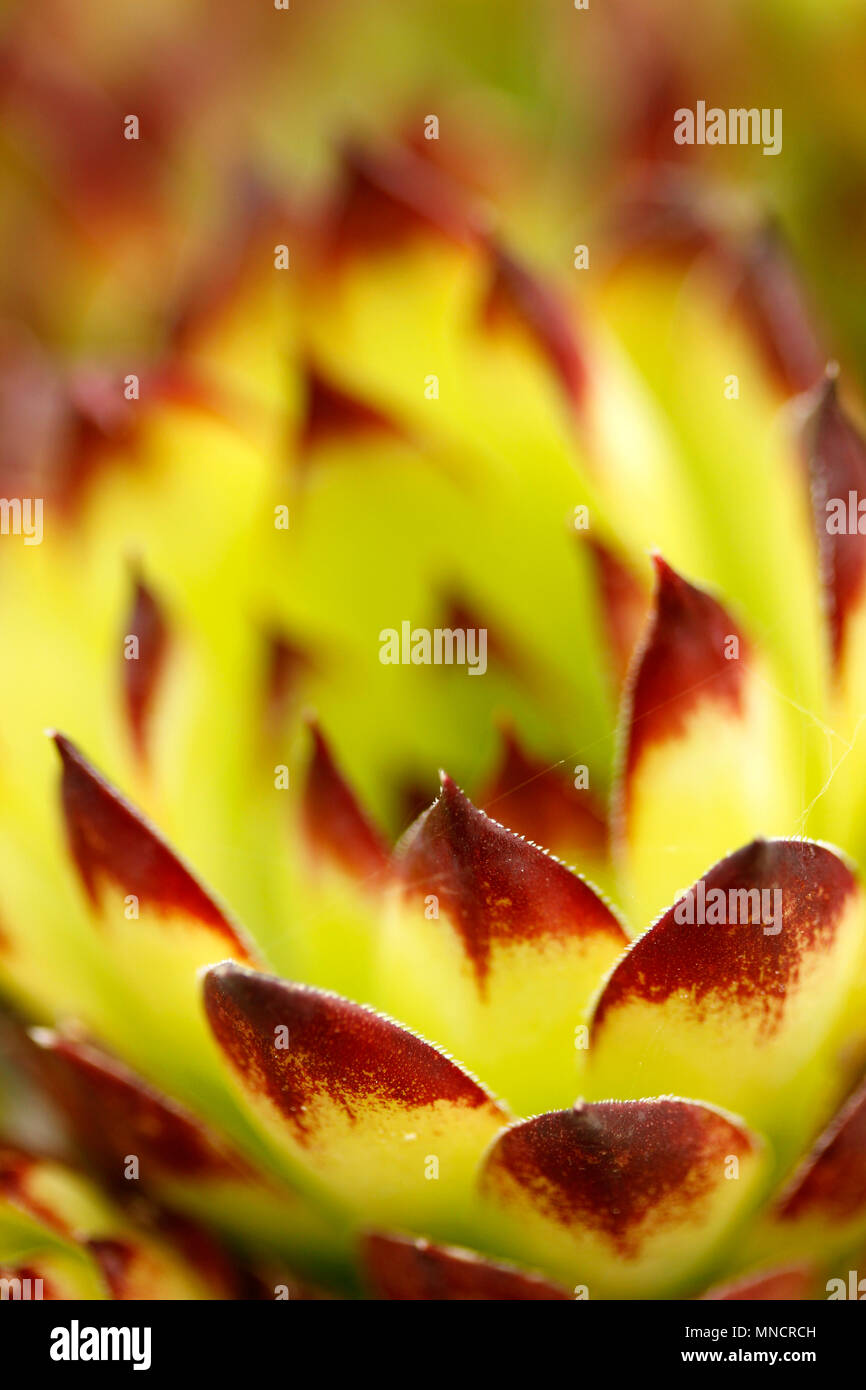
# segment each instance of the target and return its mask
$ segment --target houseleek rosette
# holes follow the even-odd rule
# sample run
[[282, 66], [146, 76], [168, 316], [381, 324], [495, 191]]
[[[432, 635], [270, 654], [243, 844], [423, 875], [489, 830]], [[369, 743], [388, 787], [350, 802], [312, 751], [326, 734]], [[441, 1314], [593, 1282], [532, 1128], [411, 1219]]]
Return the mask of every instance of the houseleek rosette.
[[[0, 546], [0, 985], [7, 1003], [7, 1147], [0, 1158], [0, 1262], [5, 1276], [42, 1278], [46, 1297], [284, 1297], [362, 1294], [390, 1298], [818, 1297], [866, 1245], [866, 922], [861, 882], [866, 538], [827, 529], [825, 503], [866, 486], [866, 457], [776, 240], [712, 225], [696, 203], [674, 209], [675, 242], [636, 243], [580, 306], [502, 246], [445, 177], [416, 156], [354, 154], [325, 221], [286, 230], [286, 209], [258, 206], [237, 253], [178, 314], [135, 399], [122, 399], [129, 362], [58, 378], [44, 362], [25, 376], [60, 402], [45, 475], [45, 543]], [[483, 681], [458, 668], [381, 665], [378, 634], [402, 623], [487, 629], [490, 659]], [[292, 272], [275, 270], [271, 247], [290, 238]], [[726, 906], [695, 921], [694, 903]]]

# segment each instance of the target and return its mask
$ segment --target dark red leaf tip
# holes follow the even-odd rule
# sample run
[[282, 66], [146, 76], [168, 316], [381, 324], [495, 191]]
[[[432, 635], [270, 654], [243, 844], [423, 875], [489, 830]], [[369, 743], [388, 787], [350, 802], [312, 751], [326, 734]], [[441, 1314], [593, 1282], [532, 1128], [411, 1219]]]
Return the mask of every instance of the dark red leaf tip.
[[505, 1181], [517, 1184], [546, 1217], [566, 1226], [577, 1224], [605, 1238], [625, 1260], [638, 1255], [645, 1236], [699, 1217], [700, 1211], [724, 1176], [724, 1163], [729, 1155], [745, 1157], [755, 1148], [748, 1134], [722, 1113], [694, 1102], [663, 1098], [650, 1100], [579, 1103], [573, 1109], [547, 1113], [509, 1128], [495, 1144], [482, 1177], [482, 1188], [495, 1197]]
[[[504, 1112], [472, 1077], [431, 1044], [384, 1016], [341, 997], [224, 962], [209, 969], [204, 976], [204, 1008], [214, 1036], [251, 1090], [265, 1094], [286, 1119], [299, 1143], [307, 1143], [316, 1120], [311, 1112], [315, 1100], [327, 1097], [353, 1120], [372, 1106], [412, 1109], [446, 1101], [466, 1109], [488, 1108], [493, 1116], [504, 1119]], [[278, 1029], [288, 1029], [287, 1046], [277, 1046]]]
[[775, 223], [767, 223], [739, 256], [740, 282], [737, 294], [739, 308], [752, 331], [768, 366], [784, 390], [794, 394], [809, 389], [820, 379], [825, 357], [798, 274], [780, 230]]
[[778, 1209], [781, 1220], [792, 1221], [808, 1215], [822, 1221], [841, 1222], [866, 1215], [866, 1084], [851, 1098], [818, 1141], [815, 1149], [780, 1200]]
[[484, 811], [501, 819], [510, 829], [537, 844], [554, 847], [568, 843], [595, 857], [604, 856], [607, 848], [607, 828], [605, 816], [589, 790], [577, 790], [563, 773], [561, 764], [551, 767], [528, 754], [511, 726], [502, 728], [502, 746], [498, 766], [480, 798]]
[[862, 599], [866, 582], [866, 517], [860, 531], [860, 503], [866, 501], [866, 442], [840, 404], [837, 388], [838, 370], [828, 372], [804, 431], [804, 447], [811, 477], [813, 509], [834, 661], [841, 658], [847, 620]]
[[637, 643], [646, 623], [649, 604], [649, 595], [645, 584], [614, 550], [599, 540], [584, 533], [585, 539], [582, 543], [587, 546], [595, 573], [599, 602], [610, 646], [614, 673], [618, 682], [622, 682], [626, 677]]
[[490, 1261], [473, 1251], [436, 1245], [425, 1240], [383, 1233], [369, 1233], [362, 1239], [362, 1259], [375, 1296], [382, 1299], [404, 1301], [565, 1301], [572, 1297], [567, 1290], [535, 1274], [504, 1263]]
[[[633, 998], [660, 1004], [674, 995], [689, 999], [696, 1018], [722, 1001], [760, 1019], [763, 1033], [774, 1033], [784, 1016], [788, 995], [798, 983], [806, 956], [831, 948], [848, 899], [858, 888], [852, 872], [836, 854], [820, 845], [808, 841], [758, 839], [718, 863], [691, 890], [693, 911], [691, 923], [685, 910], [676, 903], [644, 935], [636, 940], [611, 974], [596, 1008], [592, 1028], [597, 1033], [612, 1008]], [[724, 922], [714, 922], [710, 908], [711, 902], [724, 903]], [[700, 925], [699, 914], [709, 920]]]
[[[645, 645], [637, 656], [630, 697], [631, 713], [626, 773], [633, 771], [645, 746], [680, 734], [691, 711], [704, 699], [725, 704], [735, 712], [740, 712], [744, 666], [750, 650], [737, 625], [718, 601], [680, 576], [657, 552], [652, 557], [657, 580], [653, 611]], [[731, 637], [738, 639], [737, 657], [726, 655]]]
[[328, 744], [316, 722], [310, 718], [308, 722], [313, 742], [313, 754], [307, 772], [302, 811], [304, 831], [314, 853], [323, 855], [338, 863], [351, 874], [372, 884], [380, 882], [388, 865], [389, 853], [384, 840], [362, 809], [356, 797], [337, 766]]
[[299, 437], [301, 448], [309, 451], [321, 444], [342, 438], [351, 439], [366, 435], [384, 434], [398, 436], [400, 432], [395, 422], [381, 410], [328, 379], [317, 367], [309, 365], [305, 377], [306, 396]]
[[264, 633], [265, 653], [263, 689], [265, 726], [269, 736], [274, 739], [280, 734], [290, 710], [299, 698], [305, 679], [316, 666], [311, 653], [308, 649], [292, 641], [277, 629], [269, 629]]
[[478, 210], [471, 207], [461, 188], [428, 161], [406, 149], [372, 152], [350, 143], [343, 150], [344, 181], [333, 221], [334, 253], [343, 256], [391, 249], [416, 236], [433, 234], [458, 245], [471, 245], [478, 240], [481, 228]]
[[126, 1301], [129, 1295], [132, 1272], [136, 1263], [136, 1247], [131, 1240], [109, 1237], [88, 1238], [86, 1245], [96, 1261], [108, 1286], [113, 1300]]
[[98, 908], [105, 883], [113, 883], [124, 895], [135, 894], [141, 907], [163, 915], [177, 913], [188, 916], [220, 933], [244, 959], [251, 959], [250, 949], [234, 926], [156, 831], [89, 763], [73, 743], [61, 733], [52, 734], [62, 762], [61, 798], [70, 850], [89, 898]]
[[[168, 629], [160, 606], [153, 592], [136, 572], [134, 583], [134, 597], [124, 630], [123, 675], [124, 700], [133, 743], [139, 758], [144, 760], [147, 749], [147, 728], [168, 650], [169, 638]], [[136, 650], [131, 649], [129, 638], [136, 638]]]
[[484, 310], [486, 322], [493, 326], [504, 317], [510, 317], [522, 324], [537, 344], [558, 379], [567, 400], [577, 409], [584, 403], [587, 386], [587, 371], [578, 342], [576, 329], [564, 303], [553, 289], [525, 268], [518, 260], [494, 243], [491, 247], [493, 275]]
[[486, 979], [493, 949], [498, 943], [554, 937], [565, 938], [599, 931], [625, 944], [627, 940], [618, 921], [594, 891], [565, 865], [478, 810], [444, 771], [440, 796], [407, 833], [394, 858], [405, 901], [422, 905], [430, 893], [438, 896], [440, 909], [455, 926], [481, 986]]
[[807, 1299], [814, 1284], [814, 1272], [808, 1265], [797, 1264], [760, 1271], [723, 1286], [719, 1286], [702, 1295], [702, 1299], [708, 1301], [791, 1301]]
[[150, 1180], [166, 1177], [204, 1177], [244, 1179], [250, 1171], [243, 1161], [226, 1151], [198, 1120], [158, 1092], [115, 1059], [93, 1047], [45, 1029], [33, 1029], [30, 1037], [42, 1055], [44, 1075], [50, 1091], [68, 1120], [78, 1144], [109, 1178], [120, 1182], [125, 1156], [134, 1151], [141, 1161], [141, 1180], [146, 1188]]

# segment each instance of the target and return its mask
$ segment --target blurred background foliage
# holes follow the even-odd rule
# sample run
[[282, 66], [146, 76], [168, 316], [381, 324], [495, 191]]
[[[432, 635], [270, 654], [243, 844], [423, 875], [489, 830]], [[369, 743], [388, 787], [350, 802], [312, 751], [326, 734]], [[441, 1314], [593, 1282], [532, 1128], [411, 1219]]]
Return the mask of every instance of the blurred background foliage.
[[[866, 366], [866, 123], [863, 108], [866, 12], [859, 0], [689, 4], [682, 0], [594, 0], [581, 12], [567, 0], [442, 0], [434, 5], [297, 0], [284, 12], [265, 1], [6, 4], [0, 23], [0, 239], [0, 478], [4, 495], [46, 495], [46, 539], [42, 548], [2, 547], [0, 622], [0, 862], [10, 937], [28, 921], [28, 962], [11, 970], [16, 990], [43, 1001], [53, 972], [59, 1008], [91, 970], [71, 926], [64, 970], [56, 970], [57, 937], [30, 919], [75, 913], [71, 883], [59, 888], [56, 768], [42, 728], [59, 726], [138, 803], [244, 918], [277, 967], [353, 992], [355, 958], [291, 937], [306, 894], [296, 826], [310, 740], [300, 714], [313, 708], [351, 782], [391, 837], [434, 792], [440, 764], [508, 823], [502, 728], [512, 728], [532, 765], [568, 779], [578, 763], [591, 768], [590, 813], [602, 818], [615, 769], [617, 711], [626, 659], [647, 607], [650, 547], [720, 594], [769, 656], [780, 719], [790, 721], [804, 809], [834, 758], [816, 713], [826, 706], [827, 667], [813, 538], [790, 404], [836, 358], [853, 406]], [[459, 670], [381, 667], [378, 633], [403, 621], [442, 626], [456, 618], [490, 629], [491, 669], [482, 681]], [[170, 636], [142, 760], [124, 711], [122, 647], [139, 577], [156, 600]], [[757, 147], [676, 147], [671, 138], [675, 108], [707, 104], [783, 108], [784, 152], [770, 159]], [[616, 892], [604, 847], [566, 828], [553, 847]], [[360, 913], [354, 887], [315, 907], [331, 923]], [[627, 630], [612, 634], [604, 585], [628, 597]], [[775, 833], [833, 829], [827, 805]], [[273, 768], [290, 767], [291, 795], [274, 797]], [[591, 539], [574, 532], [574, 507], [590, 507]], [[126, 374], [141, 376], [141, 401], [123, 400]], [[291, 270], [274, 271], [273, 247], [290, 247]], [[722, 393], [729, 372], [742, 381], [735, 408]], [[274, 507], [290, 507], [290, 531], [274, 530]], [[140, 118], [140, 140], [122, 138], [126, 115]], [[439, 141], [423, 140], [427, 115], [439, 117]], [[589, 246], [589, 269], [574, 269], [575, 245]], [[423, 394], [429, 373], [439, 377], [438, 401]]]
[[[46, 0], [39, 7], [7, 2], [2, 18], [4, 118], [4, 232], [11, 246], [28, 246], [27, 263], [5, 288], [35, 316], [48, 261], [55, 314], [41, 306], [59, 345], [74, 350], [117, 349], [121, 330], [129, 343], [157, 342], [178, 287], [213, 246], [217, 217], [230, 222], [252, 179], [304, 206], [329, 186], [342, 141], [420, 134], [419, 117], [434, 109], [443, 123], [440, 157], [482, 188], [509, 243], [555, 269], [567, 262], [570, 241], [598, 222], [631, 161], [672, 158], [709, 177], [719, 199], [751, 199], [784, 222], [843, 347], [863, 358], [865, 329], [858, 308], [864, 273], [857, 249], [864, 230], [862, 73], [866, 28], [862, 0], [691, 4], [681, 0], [615, 0], [577, 12], [567, 0], [440, 1], [434, 5], [294, 0], [287, 12], [226, 1], [112, 5]], [[785, 142], [781, 160], [736, 148], [672, 149], [671, 111], [700, 99], [716, 105], [783, 107]], [[77, 294], [101, 261], [114, 274], [73, 318], [63, 312], [62, 284]], [[117, 140], [117, 119], [128, 111], [139, 113], [144, 131], [134, 164]]]

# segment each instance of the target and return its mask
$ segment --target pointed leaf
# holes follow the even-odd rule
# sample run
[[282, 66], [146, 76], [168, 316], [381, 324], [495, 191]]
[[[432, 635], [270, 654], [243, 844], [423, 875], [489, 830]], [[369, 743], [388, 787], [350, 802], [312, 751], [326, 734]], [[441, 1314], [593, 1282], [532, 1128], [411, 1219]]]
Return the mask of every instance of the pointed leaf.
[[837, 736], [833, 746], [835, 768], [819, 807], [824, 813], [823, 825], [841, 842], [856, 852], [864, 846], [864, 775], [866, 755], [861, 735], [866, 693], [866, 520], [860, 514], [866, 495], [866, 442], [840, 403], [835, 372], [830, 369], [803, 430], [803, 446], [809, 473], [827, 628], [827, 642], [832, 670], [829, 722]]
[[718, 863], [634, 943], [609, 978], [595, 1008], [591, 1032], [589, 1080], [592, 1095], [638, 1095], [673, 1090], [728, 1107], [778, 1140], [786, 1152], [803, 1142], [837, 1082], [826, 1051], [847, 996], [851, 972], [863, 935], [863, 898], [850, 868], [828, 848], [807, 841], [756, 841]]
[[776, 375], [781, 386], [790, 394], [807, 390], [815, 384], [823, 368], [824, 355], [800, 281], [780, 232], [770, 224], [752, 242], [743, 256], [743, 273], [737, 296], [739, 306], [754, 332], [768, 365]]
[[[232, 947], [240, 959], [250, 960], [253, 951], [227, 917], [158, 834], [87, 761], [71, 741], [59, 733], [54, 737], [63, 766], [62, 800], [70, 849], [87, 893], [94, 905], [106, 913], [106, 901], [112, 895], [135, 896], [139, 910], [173, 928], [179, 927], [192, 936], [196, 932], [211, 938], [209, 949]], [[122, 909], [117, 916], [124, 921]]]
[[559, 764], [553, 766], [528, 754], [510, 727], [502, 732], [502, 748], [499, 764], [478, 801], [485, 812], [535, 844], [543, 845], [569, 862], [579, 863], [585, 872], [597, 875], [607, 857], [607, 829], [604, 811], [589, 788], [576, 788], [566, 774], [570, 770]]
[[723, 1241], [753, 1199], [762, 1166], [759, 1142], [732, 1118], [696, 1102], [662, 1098], [650, 1100], [576, 1105], [574, 1109], [544, 1114], [511, 1127], [497, 1140], [486, 1160], [481, 1179], [482, 1190], [497, 1220], [497, 1240], [516, 1258], [537, 1264], [568, 1283], [586, 1285], [590, 1298], [656, 1296], [684, 1288]]
[[716, 1286], [702, 1295], [704, 1301], [788, 1301], [808, 1299], [814, 1284], [814, 1274], [808, 1265], [793, 1265], [779, 1268], [766, 1269], [728, 1284]]
[[303, 823], [308, 842], [315, 853], [336, 863], [355, 878], [368, 882], [372, 887], [381, 886], [388, 858], [387, 848], [381, 836], [363, 812], [354, 794], [338, 768], [329, 747], [317, 725], [312, 724], [313, 754], [307, 773], [303, 807]]
[[228, 961], [206, 972], [204, 992], [205, 1012], [217, 1041], [231, 1063], [248, 1104], [274, 1146], [287, 1157], [294, 1171], [307, 1173], [317, 1188], [335, 1194], [345, 1208], [357, 1210], [365, 1220], [439, 1221], [445, 1213], [448, 1224], [459, 1223], [480, 1152], [506, 1120], [506, 1113], [465, 1071], [435, 1047], [373, 1010], [327, 993], [247, 970]]
[[147, 1189], [166, 1180], [185, 1178], [201, 1183], [218, 1179], [250, 1180], [253, 1172], [246, 1162], [226, 1147], [196, 1117], [149, 1086], [117, 1060], [91, 1046], [39, 1027], [30, 1034], [42, 1057], [45, 1077], [55, 1098], [71, 1123], [74, 1135], [92, 1163], [98, 1166], [108, 1181], [116, 1183], [123, 1178], [127, 1155], [134, 1154], [138, 1160], [139, 1178]]
[[58, 734], [55, 739], [63, 766], [61, 793], [69, 848], [97, 928], [100, 968], [105, 982], [98, 1015], [84, 1013], [108, 1045], [136, 1067], [219, 1123], [238, 1122], [226, 1092], [225, 1078], [198, 1006], [198, 970], [227, 954], [252, 964], [258, 958], [244, 934], [144, 817], [97, 773], [70, 741]]
[[494, 273], [485, 308], [485, 317], [491, 325], [509, 319], [522, 326], [543, 354], [559, 381], [566, 399], [573, 408], [580, 410], [587, 388], [587, 372], [578, 343], [575, 326], [564, 301], [560, 300], [554, 291], [530, 272], [518, 261], [495, 243], [492, 247]]
[[433, 1245], [426, 1240], [373, 1232], [365, 1237], [362, 1246], [362, 1256], [368, 1279], [376, 1296], [381, 1299], [405, 1301], [561, 1301], [571, 1299], [568, 1290], [547, 1281], [540, 1276], [507, 1264], [492, 1261], [471, 1250]]
[[[851, 630], [862, 608], [866, 591], [866, 523], [861, 533], [859, 503], [866, 495], [866, 443], [841, 406], [835, 373], [829, 373], [805, 428], [805, 449], [812, 482], [812, 497], [831, 635], [833, 659], [837, 666], [846, 658], [846, 644], [853, 636]], [[854, 514], [850, 515], [851, 492], [854, 496]]]
[[460, 190], [450, 179], [427, 161], [407, 149], [373, 154], [353, 145], [344, 149], [344, 182], [334, 220], [334, 250], [339, 255], [373, 254], [399, 246], [406, 238], [440, 236], [461, 245], [475, 242], [479, 229], [472, 209], [466, 207]]
[[[140, 759], [144, 761], [147, 750], [148, 726], [168, 648], [168, 628], [156, 598], [140, 577], [136, 577], [132, 609], [125, 621], [123, 676], [124, 694], [127, 717], [134, 747]], [[126, 645], [130, 637], [135, 637], [138, 645], [134, 656], [127, 656]]]
[[588, 549], [592, 559], [604, 623], [610, 647], [613, 675], [620, 686], [627, 675], [638, 640], [646, 624], [649, 602], [648, 592], [645, 585], [634, 570], [612, 549], [597, 539], [587, 536]]
[[627, 943], [621, 925], [593, 889], [563, 864], [476, 809], [449, 777], [443, 775], [440, 797], [407, 833], [394, 858], [398, 887], [383, 944], [382, 964], [388, 1007], [400, 1007], [415, 1027], [443, 1041], [518, 1108], [571, 1101], [579, 1089], [580, 1065], [585, 1053], [586, 1009], [600, 979]]
[[653, 618], [631, 676], [623, 714], [626, 742], [615, 826], [636, 927], [644, 926], [700, 871], [731, 846], [762, 833], [792, 832], [796, 806], [788, 785], [784, 718], [747, 640], [721, 605], [711, 596], [687, 582], [656, 557], [657, 585]]
[[783, 1250], [799, 1253], [825, 1252], [829, 1256], [844, 1253], [866, 1238], [866, 1088], [865, 1084], [850, 1099], [832, 1121], [779, 1197], [770, 1215], [775, 1241], [781, 1241]]
[[[34, 1029], [31, 1036], [39, 1051], [45, 1081], [81, 1149], [110, 1185], [128, 1192], [131, 1178], [140, 1189], [174, 1211], [187, 1213], [227, 1233], [239, 1244], [269, 1245], [279, 1241], [281, 1249], [318, 1254], [330, 1241], [323, 1217], [289, 1185], [262, 1174], [189, 1111], [153, 1088], [115, 1059], [91, 1046], [44, 1029]], [[130, 1159], [136, 1160], [133, 1174], [130, 1169]]]
[[306, 396], [304, 417], [300, 424], [299, 446], [303, 455], [334, 438], [352, 440], [363, 435], [391, 435], [399, 433], [395, 423], [373, 405], [337, 385], [314, 366], [309, 365], [306, 375]]

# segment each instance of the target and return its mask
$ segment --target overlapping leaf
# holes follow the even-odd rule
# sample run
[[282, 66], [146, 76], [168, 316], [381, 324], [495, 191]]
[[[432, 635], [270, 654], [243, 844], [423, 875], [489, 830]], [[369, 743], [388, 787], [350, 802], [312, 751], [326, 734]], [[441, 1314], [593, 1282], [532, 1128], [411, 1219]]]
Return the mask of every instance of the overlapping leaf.
[[428, 1036], [437, 1037], [495, 1086], [517, 1110], [525, 1112], [543, 1104], [566, 1104], [578, 1093], [586, 1047], [587, 1007], [599, 980], [625, 946], [626, 938], [618, 919], [593, 888], [557, 860], [477, 810], [449, 777], [443, 775], [440, 797], [407, 833], [394, 856], [397, 880], [391, 920], [384, 934], [382, 964], [388, 1008], [399, 1009]]

